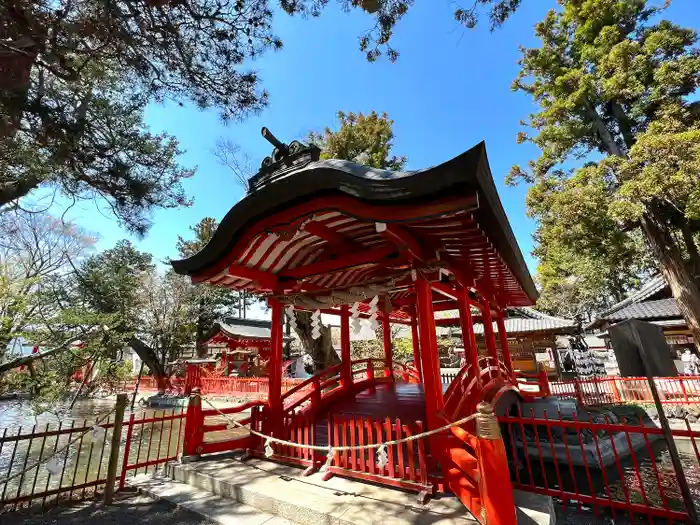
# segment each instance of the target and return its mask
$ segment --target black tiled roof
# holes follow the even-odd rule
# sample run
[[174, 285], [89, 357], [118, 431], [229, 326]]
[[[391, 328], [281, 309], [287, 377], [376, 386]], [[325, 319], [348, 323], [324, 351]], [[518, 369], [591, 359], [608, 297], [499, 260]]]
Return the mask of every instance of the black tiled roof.
[[599, 319], [603, 319], [609, 321], [621, 321], [629, 319], [665, 319], [682, 317], [674, 297], [657, 300], [630, 304], [622, 308], [599, 317]]

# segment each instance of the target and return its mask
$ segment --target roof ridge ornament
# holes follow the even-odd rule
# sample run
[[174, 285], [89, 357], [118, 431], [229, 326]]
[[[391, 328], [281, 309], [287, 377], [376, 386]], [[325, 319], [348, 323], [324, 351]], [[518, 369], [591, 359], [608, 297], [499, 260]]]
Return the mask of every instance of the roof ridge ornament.
[[296, 170], [320, 159], [321, 149], [314, 144], [308, 145], [295, 140], [288, 144], [282, 142], [273, 135], [267, 127], [262, 127], [261, 132], [262, 136], [274, 147], [271, 155], [264, 158], [258, 172], [249, 179], [249, 193], [253, 193], [277, 179], [282, 177], [292, 171]]

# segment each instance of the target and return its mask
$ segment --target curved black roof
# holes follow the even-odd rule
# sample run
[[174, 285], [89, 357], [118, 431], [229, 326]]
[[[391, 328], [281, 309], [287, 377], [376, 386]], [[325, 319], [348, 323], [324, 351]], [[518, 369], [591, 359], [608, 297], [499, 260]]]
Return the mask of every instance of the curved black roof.
[[232, 249], [246, 228], [258, 220], [313, 197], [341, 193], [372, 203], [409, 204], [447, 196], [477, 194], [479, 208], [473, 212], [483, 230], [517, 279], [526, 295], [534, 302], [538, 295], [501, 203], [491, 173], [486, 153], [485, 143], [481, 142], [464, 153], [444, 163], [427, 169], [405, 172], [376, 169], [352, 162], [340, 160], [318, 160], [287, 172], [273, 179], [235, 204], [222, 220], [213, 238], [200, 252], [189, 258], [170, 262], [175, 271], [180, 274], [195, 275], [214, 265]]

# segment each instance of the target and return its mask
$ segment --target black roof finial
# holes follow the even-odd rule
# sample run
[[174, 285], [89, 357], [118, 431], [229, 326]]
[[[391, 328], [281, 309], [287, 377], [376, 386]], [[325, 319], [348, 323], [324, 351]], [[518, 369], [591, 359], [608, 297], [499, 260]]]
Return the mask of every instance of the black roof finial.
[[249, 192], [253, 192], [278, 177], [277, 176], [299, 168], [311, 162], [318, 161], [320, 157], [321, 150], [316, 145], [306, 145], [298, 141], [293, 141], [289, 144], [282, 143], [267, 127], [262, 127], [261, 132], [263, 138], [269, 142], [274, 148], [271, 156], [265, 157], [262, 162], [259, 172], [249, 179]]

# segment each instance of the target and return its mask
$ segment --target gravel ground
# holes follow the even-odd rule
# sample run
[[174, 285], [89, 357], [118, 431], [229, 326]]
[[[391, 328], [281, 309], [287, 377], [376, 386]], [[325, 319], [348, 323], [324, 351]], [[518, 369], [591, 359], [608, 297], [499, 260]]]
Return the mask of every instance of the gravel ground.
[[667, 523], [665, 520], [660, 519], [654, 520], [642, 515], [637, 515], [633, 521], [628, 515], [618, 511], [614, 520], [609, 514], [596, 516], [590, 508], [581, 511], [569, 504], [566, 509], [559, 503], [555, 502], [554, 506], [556, 514], [556, 525], [637, 525], [653, 523], [660, 525]]
[[97, 502], [85, 502], [77, 504], [49, 508], [42, 513], [39, 509], [27, 509], [0, 514], [0, 525], [83, 525], [87, 524], [116, 525], [216, 525], [212, 521], [205, 519], [194, 513], [185, 509], [179, 508], [168, 502], [141, 495], [124, 495], [117, 498], [113, 505], [107, 507]]

